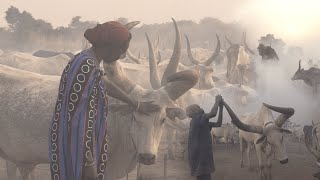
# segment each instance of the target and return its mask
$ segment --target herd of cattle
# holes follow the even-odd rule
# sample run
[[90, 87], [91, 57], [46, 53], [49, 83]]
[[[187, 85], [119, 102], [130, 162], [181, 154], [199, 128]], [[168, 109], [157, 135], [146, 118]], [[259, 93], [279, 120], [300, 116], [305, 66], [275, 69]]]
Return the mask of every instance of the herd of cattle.
[[[160, 50], [154, 45], [146, 33], [147, 44], [149, 49], [147, 58], [136, 57], [133, 53], [127, 51], [127, 58], [111, 64], [102, 64], [101, 68], [105, 71], [106, 76], [130, 96], [140, 101], [152, 101], [162, 106], [159, 111], [146, 115], [135, 112], [128, 106], [120, 101], [110, 98], [109, 103], [108, 133], [109, 141], [109, 160], [107, 166], [107, 179], [116, 179], [121, 178], [135, 169], [138, 162], [147, 165], [154, 164], [164, 131], [170, 138], [174, 134], [187, 134], [189, 122], [183, 110], [190, 104], [198, 104], [208, 112], [214, 103], [216, 94], [221, 94], [231, 107], [236, 107], [238, 113], [242, 113], [239, 119], [230, 107], [225, 107], [232, 119], [232, 124], [226, 124], [221, 127], [212, 129], [212, 136], [215, 143], [240, 143], [240, 150], [243, 156], [245, 150], [249, 155], [250, 147], [254, 145], [258, 155], [260, 172], [260, 179], [271, 179], [271, 155], [275, 155], [281, 163], [288, 163], [288, 158], [283, 138], [288, 134], [298, 141], [305, 139], [307, 147], [316, 158], [320, 160], [320, 124], [303, 127], [288, 120], [294, 113], [294, 109], [276, 106], [263, 103], [259, 111], [251, 114], [245, 112], [248, 105], [257, 104], [259, 95], [256, 89], [258, 78], [255, 65], [258, 55], [246, 44], [246, 33], [243, 34], [243, 43], [234, 43], [225, 36], [230, 48], [221, 51], [220, 40], [218, 34], [216, 49], [207, 57], [194, 56], [204, 49], [192, 48], [191, 39], [185, 36], [187, 50], [182, 49], [182, 39], [177, 23], [173, 20], [176, 37], [173, 50]], [[0, 156], [7, 161], [8, 176], [10, 180], [16, 179], [16, 169], [18, 168], [24, 180], [34, 179], [35, 167], [39, 164], [48, 164], [48, 134], [49, 126], [58, 93], [58, 88], [61, 74], [68, 62], [78, 52], [53, 52], [41, 50], [32, 54], [17, 52], [0, 52], [0, 59], [0, 122]], [[314, 67], [307, 70], [302, 69], [299, 62], [299, 68], [291, 80], [302, 80], [313, 88], [315, 93], [320, 82], [320, 70]], [[278, 61], [279, 57], [272, 48], [261, 45], [258, 50], [262, 60]], [[174, 147], [179, 140], [167, 138], [169, 157], [174, 158]], [[177, 80], [167, 79], [174, 74], [180, 74]], [[272, 111], [281, 113], [277, 118], [273, 118]], [[243, 166], [243, 157], [241, 157], [241, 166]], [[248, 164], [250, 160], [248, 155]]]

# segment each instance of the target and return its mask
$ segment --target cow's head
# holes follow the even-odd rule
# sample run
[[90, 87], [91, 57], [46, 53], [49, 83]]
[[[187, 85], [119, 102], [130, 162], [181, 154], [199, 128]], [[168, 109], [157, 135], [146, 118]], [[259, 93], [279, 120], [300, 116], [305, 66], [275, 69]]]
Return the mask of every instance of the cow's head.
[[293, 80], [303, 80], [304, 79], [306, 70], [303, 69], [305, 68], [301, 68], [301, 60], [299, 60], [299, 64], [298, 69], [295, 73], [291, 79], [291, 80], [295, 81]]
[[185, 36], [187, 41], [187, 50], [188, 56], [191, 62], [196, 66], [198, 71], [199, 71], [200, 76], [199, 83], [199, 89], [212, 89], [210, 88], [214, 87], [214, 83], [212, 79], [213, 73], [213, 69], [210, 65], [215, 61], [222, 57], [219, 55], [221, 47], [220, 42], [218, 35], [216, 35], [217, 39], [217, 45], [215, 50], [212, 56], [206, 60], [204, 61], [200, 61], [194, 58], [194, 57], [191, 51], [190, 43], [189, 39], [186, 34]]
[[258, 51], [260, 56], [264, 56], [265, 53], [264, 52], [266, 47], [265, 47], [261, 42], [257, 48]]
[[[282, 126], [286, 120], [294, 114], [294, 108], [286, 108], [273, 106], [263, 103], [263, 105], [259, 112], [254, 116], [255, 120], [261, 119], [265, 122], [264, 126], [258, 126], [247, 124], [245, 124], [239, 120], [230, 107], [225, 103], [225, 106], [234, 124], [240, 129], [244, 131], [256, 133], [263, 135], [256, 141], [256, 145], [262, 143], [262, 147], [267, 147], [269, 144], [269, 148], [274, 151], [279, 160], [282, 165], [288, 162], [288, 156], [287, 156], [283, 133], [291, 133], [290, 131], [282, 128]], [[272, 110], [281, 113], [275, 121], [270, 110]]]
[[130, 97], [134, 97], [141, 101], [152, 101], [155, 103], [160, 105], [161, 107], [159, 111], [151, 113], [147, 115], [137, 112], [133, 112], [133, 123], [131, 129], [132, 136], [137, 149], [138, 157], [138, 162], [142, 163], [146, 165], [154, 164], [155, 162], [158, 149], [162, 135], [162, 131], [165, 124], [175, 128], [180, 128], [181, 126], [178, 121], [186, 118], [184, 111], [177, 107], [175, 105], [174, 101], [178, 99], [182, 95], [196, 84], [198, 80], [198, 75], [196, 71], [187, 70], [177, 73], [173, 75], [171, 80], [164, 86], [157, 90], [145, 90], [136, 86], [129, 95]]
[[[173, 19], [175, 27], [177, 39], [176, 37], [175, 47], [171, 59], [162, 77], [162, 81], [160, 83], [157, 72], [150, 72], [150, 79], [153, 90], [147, 90], [133, 83], [126, 78], [122, 69], [119, 63], [115, 63], [107, 65], [104, 68], [108, 78], [117, 85], [129, 95], [129, 97], [133, 98], [140, 102], [148, 102], [152, 101], [160, 106], [160, 110], [148, 114], [144, 114], [136, 111], [132, 111], [124, 116], [131, 116], [131, 124], [129, 132], [137, 154], [138, 162], [146, 165], [155, 164], [157, 153], [162, 134], [162, 131], [165, 124], [175, 127], [179, 127], [176, 119], [184, 119], [186, 116], [180, 108], [176, 107], [174, 101], [184, 94], [198, 82], [199, 74], [193, 70], [188, 70], [176, 73], [176, 69], [181, 55], [181, 49], [180, 36], [177, 25]], [[156, 70], [157, 67], [154, 56], [154, 51], [150, 51], [149, 55], [150, 65], [150, 69]], [[150, 42], [148, 37], [149, 46], [152, 46]], [[140, 79], [145, 77], [136, 77]]]
[[[228, 61], [227, 70], [227, 75], [226, 75], [229, 80], [229, 81], [233, 81], [233, 83], [242, 83], [243, 79], [244, 73], [248, 68], [248, 66], [250, 63], [250, 58], [249, 53], [254, 55], [254, 51], [251, 50], [246, 43], [246, 35], [247, 34], [243, 33], [243, 44], [236, 44], [232, 43], [225, 35], [226, 40], [228, 43], [230, 47], [228, 48], [226, 53]], [[235, 78], [231, 76], [238, 76], [238, 75], [234, 75], [234, 73], [237, 69], [240, 72], [239, 76], [241, 76], [239, 80], [230, 80], [230, 78]]]

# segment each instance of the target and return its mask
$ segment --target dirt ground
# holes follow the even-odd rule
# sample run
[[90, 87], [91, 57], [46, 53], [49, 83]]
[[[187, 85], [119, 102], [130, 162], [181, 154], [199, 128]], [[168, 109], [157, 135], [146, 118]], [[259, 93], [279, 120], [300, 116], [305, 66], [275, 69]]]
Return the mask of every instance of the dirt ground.
[[[225, 144], [219, 144], [214, 146], [214, 159], [216, 167], [216, 171], [213, 175], [212, 179], [219, 180], [258, 180], [258, 166], [254, 148], [251, 152], [251, 159], [254, 169], [249, 171], [247, 167], [243, 168], [240, 168], [240, 158], [239, 145], [235, 145], [227, 150]], [[274, 180], [314, 180], [312, 174], [319, 170], [314, 163], [315, 158], [311, 155], [303, 143], [300, 143], [301, 150], [299, 150], [299, 143], [287, 142], [287, 148], [289, 159], [289, 163], [285, 165], [281, 165], [278, 160], [273, 160], [272, 172]], [[189, 168], [187, 162], [183, 160], [168, 160], [167, 165], [167, 180], [190, 180], [194, 178], [189, 175]], [[164, 170], [163, 155], [160, 155], [157, 164], [150, 166], [141, 166], [142, 178], [144, 180], [160, 180], [164, 179]], [[49, 175], [48, 165], [39, 165], [37, 168], [37, 180], [50, 180]], [[7, 180], [4, 160], [0, 162], [0, 180]], [[128, 180], [136, 180], [136, 169], [129, 174]], [[126, 180], [126, 178], [122, 178], [121, 180]], [[19, 180], [22, 178], [19, 175]], [[245, 163], [246, 165], [246, 158]]]

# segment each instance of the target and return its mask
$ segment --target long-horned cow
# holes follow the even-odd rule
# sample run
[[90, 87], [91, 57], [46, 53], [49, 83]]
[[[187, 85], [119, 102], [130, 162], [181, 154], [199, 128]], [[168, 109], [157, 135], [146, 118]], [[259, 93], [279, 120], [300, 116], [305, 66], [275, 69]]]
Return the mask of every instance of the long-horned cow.
[[320, 83], [320, 70], [319, 68], [311, 67], [310, 69], [306, 70], [305, 71], [303, 67], [301, 70], [301, 61], [300, 59], [298, 69], [295, 73], [291, 79], [292, 80], [303, 80], [307, 85], [311, 86], [313, 90], [313, 92], [314, 96], [317, 92], [317, 88]]
[[238, 134], [238, 131], [236, 127], [235, 127], [231, 124], [223, 124], [222, 126], [217, 128], [213, 128], [211, 131], [212, 138], [215, 144], [216, 144], [218, 139], [223, 138], [225, 144], [231, 143], [235, 143], [235, 139]]
[[210, 89], [214, 87], [215, 87], [214, 82], [212, 78], [213, 74], [213, 68], [209, 66], [217, 59], [218, 59], [220, 50], [221, 48], [220, 40], [218, 36], [219, 35], [216, 35], [217, 39], [217, 45], [215, 50], [211, 57], [210, 57], [205, 61], [200, 61], [195, 58], [194, 57], [191, 50], [189, 38], [185, 35], [187, 42], [187, 50], [188, 56], [191, 62], [195, 65], [199, 72], [200, 76], [199, 82], [197, 86], [194, 88], [203, 89]]
[[[47, 141], [48, 137], [48, 128], [50, 121], [52, 110], [54, 109], [59, 81], [59, 76], [48, 76], [36, 74], [0, 65], [1, 80], [0, 95], [2, 102], [0, 106], [1, 120], [0, 132], [2, 133], [0, 139], [1, 157], [12, 162], [16, 163], [19, 169], [29, 167], [29, 172], [24, 171], [23, 178], [28, 179], [29, 173], [38, 164], [46, 164], [49, 162]], [[108, 172], [107, 175], [110, 179], [119, 178], [132, 171], [135, 166], [137, 161], [144, 164], [151, 164], [155, 163], [158, 146], [161, 138], [162, 128], [167, 120], [166, 112], [176, 110], [172, 102], [178, 98], [197, 83], [198, 75], [195, 71], [184, 71], [169, 77], [169, 81], [167, 85], [157, 90], [146, 90], [132, 83], [126, 79], [120, 76], [115, 77], [118, 81], [117, 85], [122, 87], [131, 97], [141, 101], [148, 101], [152, 100], [156, 103], [161, 105], [161, 110], [147, 116], [136, 112], [125, 105], [114, 104], [110, 103], [108, 123], [110, 155], [107, 167]], [[109, 70], [105, 71], [109, 74]]]
[[[251, 114], [247, 114], [243, 117], [241, 121], [239, 119], [233, 111], [228, 105], [229, 104], [224, 103], [225, 106], [233, 122], [239, 129], [240, 146], [241, 156], [241, 167], [243, 167], [243, 154], [245, 150], [247, 150], [248, 162], [249, 167], [251, 166], [249, 156], [250, 148], [251, 144], [255, 144], [257, 154], [259, 163], [259, 172], [260, 180], [264, 179], [268, 180], [272, 180], [271, 171], [273, 152], [277, 157], [282, 165], [288, 163], [288, 156], [287, 156], [283, 133], [291, 133], [290, 131], [282, 128], [283, 123], [294, 114], [294, 109], [292, 108], [277, 107], [263, 103], [262, 107], [257, 113]], [[271, 110], [281, 113], [275, 120], [273, 115]]]
[[[155, 52], [152, 44], [149, 37], [146, 32], [146, 37], [148, 45], [149, 51], [149, 63], [150, 79], [150, 83], [153, 89], [155, 90], [165, 86], [168, 82], [168, 77], [176, 73], [178, 68], [179, 62], [181, 58], [181, 41], [180, 32], [178, 27], [177, 24], [174, 19], [172, 19], [174, 23], [176, 33], [176, 37], [173, 54], [168, 63], [166, 70], [163, 72], [161, 80], [160, 80], [157, 68]], [[175, 148], [174, 144], [175, 142], [174, 135], [176, 134], [176, 130], [180, 128], [170, 128], [170, 126], [167, 126], [167, 137], [171, 136], [167, 141], [169, 158], [171, 159], [175, 159]], [[178, 124], [180, 122], [176, 122], [175, 117], [179, 117], [179, 119], [183, 119], [187, 118], [186, 114], [185, 114], [184, 110], [177, 108], [175, 112], [175, 114], [167, 113], [167, 117], [172, 121], [173, 121]]]
[[[156, 90], [152, 90], [144, 89], [128, 80], [125, 76], [118, 62], [113, 63], [105, 66], [105, 72], [110, 80], [113, 82], [131, 97], [141, 102], [148, 101], [153, 101], [162, 107], [159, 111], [146, 115], [138, 113], [125, 104], [114, 103], [110, 101], [108, 121], [109, 153], [109, 158], [106, 169], [106, 173], [107, 179], [112, 179], [121, 178], [134, 169], [137, 161], [146, 165], [155, 163], [158, 148], [162, 134], [164, 124], [169, 123], [173, 124], [167, 114], [179, 116], [180, 109], [176, 107], [174, 102], [197, 83], [199, 75], [196, 71], [189, 70], [180, 72], [167, 77], [166, 81], [166, 85]], [[37, 74], [0, 65], [1, 80], [0, 97], [2, 101], [0, 108], [1, 119], [0, 132], [4, 134], [0, 136], [0, 141], [1, 157], [15, 163], [19, 168], [24, 180], [29, 179], [29, 174], [37, 164], [46, 164], [49, 162], [48, 155], [48, 133], [51, 114], [54, 108], [59, 82], [59, 76], [49, 76]], [[26, 170], [21, 172], [22, 168]]]
[[226, 54], [228, 59], [227, 66], [227, 73], [226, 77], [227, 77], [229, 83], [236, 84], [243, 84], [247, 85], [253, 81], [251, 76], [254, 76], [254, 72], [253, 74], [254, 69], [250, 66], [251, 64], [250, 57], [249, 53], [254, 55], [254, 51], [249, 48], [246, 42], [246, 33], [243, 33], [243, 45], [239, 44], [235, 44], [230, 41], [226, 36], [227, 41], [230, 46], [227, 50]]

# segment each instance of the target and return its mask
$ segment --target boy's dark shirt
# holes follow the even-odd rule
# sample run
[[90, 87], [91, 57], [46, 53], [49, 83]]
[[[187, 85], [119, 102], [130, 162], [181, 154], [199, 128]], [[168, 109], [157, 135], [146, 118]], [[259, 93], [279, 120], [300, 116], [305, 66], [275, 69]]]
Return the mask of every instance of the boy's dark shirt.
[[196, 176], [213, 173], [215, 169], [214, 166], [212, 147], [212, 139], [210, 131], [211, 131], [212, 127], [209, 126], [209, 120], [206, 118], [204, 113], [200, 114], [194, 115], [190, 123], [189, 136], [188, 147], [189, 163], [191, 170], [191, 174], [192, 176]]

